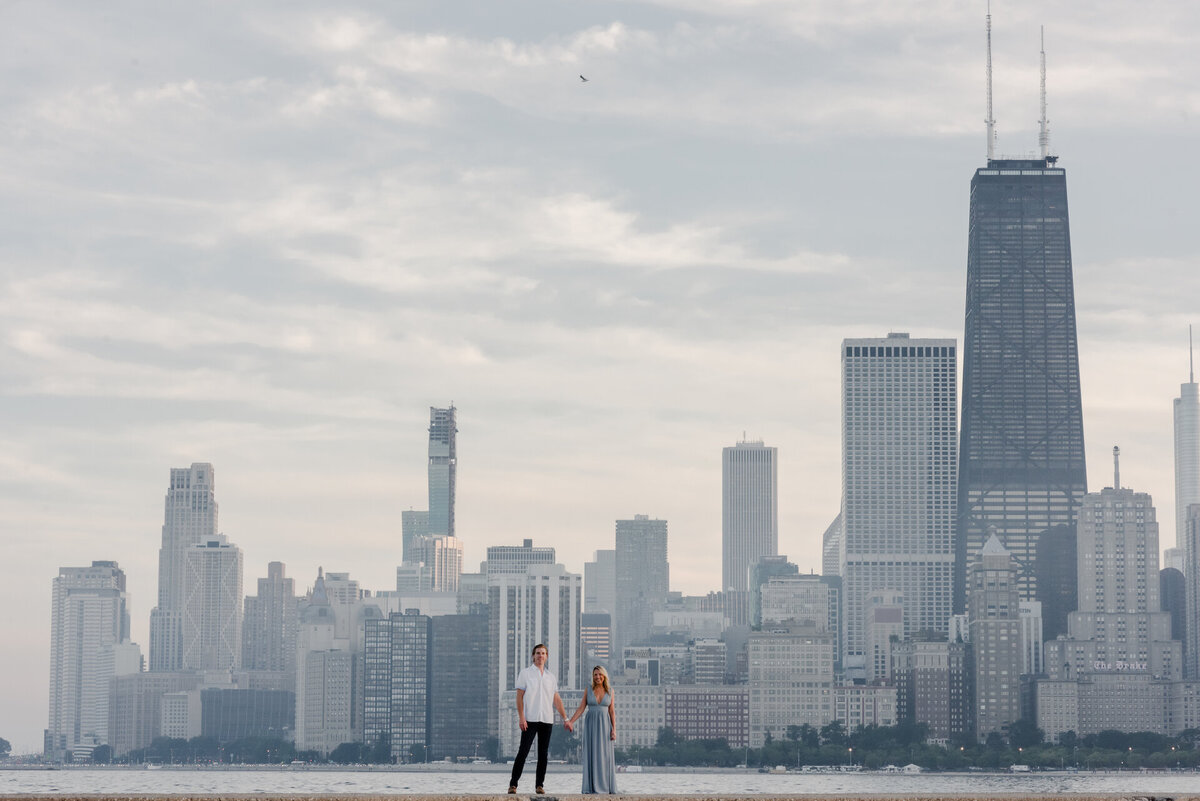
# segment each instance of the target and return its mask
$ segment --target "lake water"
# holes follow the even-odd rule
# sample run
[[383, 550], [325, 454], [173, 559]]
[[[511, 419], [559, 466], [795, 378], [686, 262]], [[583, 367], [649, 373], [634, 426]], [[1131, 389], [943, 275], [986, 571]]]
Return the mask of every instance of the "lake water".
[[[756, 772], [660, 771], [618, 774], [618, 788], [623, 795], [773, 795], [806, 794], [961, 796], [1093, 794], [1184, 795], [1200, 793], [1200, 773], [1083, 772], [1072, 773], [988, 774], [983, 773], [899, 775], [863, 772], [855, 774], [761, 774]], [[118, 769], [0, 770], [0, 795], [34, 794], [53, 795], [124, 794], [189, 795], [246, 794], [499, 794], [507, 789], [508, 769], [481, 767], [474, 770], [359, 770], [298, 768], [256, 769]], [[545, 781], [548, 794], [578, 794], [581, 782], [579, 769], [572, 766], [553, 768]], [[533, 791], [532, 763], [522, 779], [521, 794]]]

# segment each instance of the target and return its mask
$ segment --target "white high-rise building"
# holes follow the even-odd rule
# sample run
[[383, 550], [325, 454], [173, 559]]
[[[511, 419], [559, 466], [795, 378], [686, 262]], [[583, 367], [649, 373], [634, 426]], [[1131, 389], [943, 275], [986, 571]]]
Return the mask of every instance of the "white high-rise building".
[[509, 714], [515, 715], [515, 681], [519, 672], [530, 664], [533, 647], [542, 642], [549, 650], [547, 666], [557, 678], [561, 692], [580, 689], [580, 676], [583, 669], [581, 647], [582, 575], [568, 572], [561, 564], [530, 564], [524, 574], [498, 573], [489, 576], [489, 659], [488, 688], [489, 707], [488, 734], [501, 737], [502, 753], [509, 755], [515, 753], [514, 732], [519, 733], [515, 718], [507, 720]]
[[[1185, 671], [1188, 678], [1193, 680], [1200, 679], [1200, 619], [1200, 590], [1193, 579], [1189, 579], [1185, 581], [1186, 593], [1185, 597], [1186, 655]], [[1187, 559], [1184, 572], [1186, 577], [1200, 576], [1200, 503], [1189, 505], [1185, 519], [1182, 540], [1185, 545]]]
[[429, 582], [429, 591], [438, 592], [457, 592], [463, 563], [463, 548], [459, 539], [453, 536], [439, 536], [428, 535], [417, 538], [413, 545], [414, 561], [422, 564], [428, 572]]
[[46, 759], [56, 762], [68, 760], [86, 761], [96, 746], [108, 744], [110, 680], [115, 676], [139, 672], [141, 668], [140, 649], [129, 641], [130, 622], [127, 607], [125, 574], [114, 561], [94, 561], [90, 567], [62, 567], [52, 584], [50, 673], [49, 682], [49, 716], [44, 741]]
[[605, 612], [614, 616], [616, 609], [616, 550], [596, 550], [593, 561], [584, 563], [584, 613]]
[[865, 660], [865, 601], [869, 594], [884, 588], [902, 593], [905, 637], [921, 631], [945, 632], [952, 609], [957, 456], [956, 348], [954, 339], [910, 339], [907, 334], [893, 333], [882, 339], [846, 339], [842, 344], [843, 450], [840, 573], [843, 578], [843, 625], [847, 667]]
[[150, 671], [177, 671], [183, 668], [183, 644], [182, 611], [186, 590], [184, 582], [184, 565], [186, 552], [192, 546], [218, 535], [218, 507], [215, 498], [215, 474], [212, 464], [194, 463], [188, 468], [174, 468], [170, 470], [170, 481], [165, 500], [165, 511], [159, 559], [157, 607], [151, 611], [150, 630]]
[[[348, 632], [352, 610], [346, 610], [348, 596], [357, 595], [357, 585], [341, 573], [338, 580], [329, 583], [321, 568], [310, 595], [300, 604], [296, 642], [296, 682], [295, 743], [299, 750], [314, 749], [326, 755], [343, 742], [360, 741], [362, 734], [362, 721], [355, 715], [357, 678], [361, 665]], [[329, 594], [330, 584], [339, 598], [335, 601]]]
[[778, 556], [777, 448], [765, 446], [762, 441], [742, 441], [731, 447], [724, 447], [722, 453], [722, 512], [723, 590], [749, 590], [749, 570], [762, 556]]
[[217, 670], [234, 669], [241, 666], [243, 607], [243, 567], [241, 551], [223, 535], [216, 535], [188, 548], [184, 553], [183, 583], [185, 591], [181, 610], [182, 666], [183, 670]]

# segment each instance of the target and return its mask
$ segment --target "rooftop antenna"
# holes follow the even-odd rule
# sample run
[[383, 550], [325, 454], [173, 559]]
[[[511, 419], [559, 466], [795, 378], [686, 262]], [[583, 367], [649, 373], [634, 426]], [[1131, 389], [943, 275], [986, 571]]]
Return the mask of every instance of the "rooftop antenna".
[[1113, 449], [1114, 475], [1114, 489], [1120, 489], [1120, 483], [1119, 462], [1120, 450], [1118, 446], [1114, 446]]
[[1194, 357], [1192, 341], [1192, 325], [1189, 323], [1189, 383], [1195, 383], [1194, 372]]
[[987, 94], [987, 115], [985, 122], [987, 129], [987, 158], [989, 162], [994, 158], [995, 124], [993, 113], [992, 72], [991, 29], [990, 0], [987, 5], [986, 27], [987, 35], [987, 61], [986, 72]]
[[1047, 117], [1046, 102], [1046, 57], [1044, 45], [1044, 26], [1041, 26], [1040, 80], [1040, 98], [1041, 112], [1039, 140], [1042, 158], [1046, 159], [1049, 155], [1049, 123]]

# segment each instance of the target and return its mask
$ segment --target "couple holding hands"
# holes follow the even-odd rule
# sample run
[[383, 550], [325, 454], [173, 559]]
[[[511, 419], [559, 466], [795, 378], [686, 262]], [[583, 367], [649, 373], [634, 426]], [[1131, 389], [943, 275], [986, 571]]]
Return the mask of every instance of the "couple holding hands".
[[614, 749], [616, 734], [615, 706], [607, 674], [603, 667], [598, 666], [593, 669], [591, 686], [585, 690], [583, 699], [573, 715], [568, 718], [558, 690], [556, 676], [546, 668], [548, 647], [539, 643], [533, 650], [531, 665], [520, 672], [516, 681], [516, 704], [521, 735], [519, 750], [515, 759], [508, 792], [514, 794], [533, 740], [538, 739], [535, 793], [543, 794], [550, 738], [553, 730], [554, 712], [558, 711], [568, 731], [574, 731], [574, 724], [582, 716], [583, 774], [582, 793], [616, 793]]

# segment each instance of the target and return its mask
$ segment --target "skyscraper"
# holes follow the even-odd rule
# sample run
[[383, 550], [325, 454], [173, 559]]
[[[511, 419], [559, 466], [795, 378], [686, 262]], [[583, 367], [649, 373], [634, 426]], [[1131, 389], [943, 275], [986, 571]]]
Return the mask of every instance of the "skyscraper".
[[184, 580], [184, 563], [189, 547], [217, 536], [218, 505], [215, 500], [215, 474], [212, 464], [194, 463], [188, 468], [174, 468], [170, 470], [170, 481], [165, 501], [165, 512], [159, 556], [158, 603], [151, 613], [150, 630], [150, 671], [176, 671], [183, 667], [182, 609], [186, 590]]
[[182, 668], [186, 670], [226, 670], [241, 666], [243, 608], [243, 568], [241, 551], [223, 535], [217, 535], [188, 548], [184, 555], [183, 595], [181, 611]]
[[992, 732], [1003, 732], [1007, 726], [1021, 718], [1020, 689], [1020, 676], [1023, 658], [1020, 646], [1021, 626], [1018, 592], [1011, 556], [1003, 547], [996, 536], [992, 535], [972, 563], [969, 575], [969, 622], [975, 697], [975, 732], [977, 740], [982, 741]]
[[966, 607], [966, 567], [976, 560], [987, 538], [994, 532], [1013, 558], [1020, 598], [1043, 602], [1045, 637], [1051, 639], [1064, 631], [1066, 614], [1074, 608], [1074, 550], [1076, 518], [1086, 484], [1077, 341], [1065, 173], [1052, 155], [1037, 159], [990, 159], [972, 179], [969, 227], [961, 435], [958, 476], [956, 610]]
[[778, 555], [777, 470], [777, 448], [764, 446], [762, 441], [743, 441], [722, 450], [722, 510], [723, 590], [748, 590], [748, 571], [760, 557]]
[[667, 534], [667, 521], [639, 514], [632, 519], [616, 521], [615, 548], [616, 618], [614, 622], [614, 653], [621, 654], [621, 649], [649, 635], [653, 620], [653, 613], [665, 606], [669, 589], [669, 576]]
[[428, 448], [428, 513], [427, 534], [455, 536], [456, 446], [456, 408], [452, 405], [447, 408], [430, 407], [429, 443]]
[[903, 598], [904, 634], [945, 631], [951, 611], [954, 563], [954, 503], [956, 460], [956, 347], [953, 339], [912, 339], [906, 334], [894, 333], [885, 338], [847, 339], [842, 344], [843, 432], [842, 540], [840, 551], [844, 606], [843, 625], [847, 668], [862, 664], [867, 651], [864, 635], [867, 596], [881, 590], [896, 590]]
[[109, 700], [110, 678], [141, 671], [140, 650], [129, 641], [130, 622], [127, 607], [125, 574], [114, 561], [95, 561], [88, 567], [62, 567], [53, 582], [50, 643], [49, 716], [44, 742], [46, 759], [57, 762], [68, 759], [68, 752], [75, 761], [86, 760], [96, 746], [109, 744]]
[[[1195, 380], [1191, 351], [1191, 332], [1189, 327], [1189, 382], [1181, 385], [1180, 396], [1174, 400], [1175, 520], [1176, 544], [1183, 547], [1183, 560], [1186, 567], [1194, 557], [1188, 553], [1185, 534], [1188, 506], [1200, 502], [1200, 385]], [[1195, 582], [1199, 576], [1184, 569], [1189, 581]]]
[[293, 579], [286, 577], [284, 563], [275, 561], [268, 564], [268, 576], [257, 580], [257, 595], [245, 597], [243, 629], [242, 665], [246, 669], [264, 671], [280, 671], [284, 673], [286, 687], [294, 687], [298, 604]]

